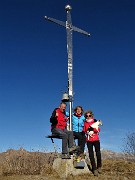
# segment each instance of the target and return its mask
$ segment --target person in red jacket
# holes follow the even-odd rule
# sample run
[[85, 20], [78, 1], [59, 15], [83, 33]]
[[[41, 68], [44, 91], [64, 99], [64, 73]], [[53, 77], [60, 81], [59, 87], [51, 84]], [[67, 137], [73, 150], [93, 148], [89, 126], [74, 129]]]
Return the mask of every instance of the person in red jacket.
[[62, 154], [61, 158], [64, 159], [70, 159], [70, 157], [69, 153], [71, 153], [78, 148], [75, 145], [74, 147], [74, 143], [73, 132], [71, 131], [69, 131], [65, 128], [67, 127], [67, 123], [68, 119], [65, 114], [66, 107], [66, 103], [62, 102], [59, 107], [60, 108], [55, 108], [50, 119], [51, 124], [52, 123], [51, 127], [51, 131], [53, 135], [60, 136], [58, 137], [62, 139]]
[[[86, 119], [84, 123], [84, 127], [83, 130], [84, 131], [86, 135], [86, 139], [89, 155], [90, 160], [92, 168], [92, 171], [95, 176], [98, 176], [98, 173], [101, 173], [101, 165], [102, 167], [101, 159], [100, 142], [98, 134], [100, 132], [100, 128], [98, 126], [98, 129], [94, 128], [91, 127], [92, 124], [97, 121], [94, 117], [93, 112], [90, 110], [89, 110], [85, 112], [84, 115]], [[96, 164], [94, 156], [93, 146], [95, 149], [97, 161], [97, 166]], [[89, 131], [93, 131], [92, 135], [90, 135]]]

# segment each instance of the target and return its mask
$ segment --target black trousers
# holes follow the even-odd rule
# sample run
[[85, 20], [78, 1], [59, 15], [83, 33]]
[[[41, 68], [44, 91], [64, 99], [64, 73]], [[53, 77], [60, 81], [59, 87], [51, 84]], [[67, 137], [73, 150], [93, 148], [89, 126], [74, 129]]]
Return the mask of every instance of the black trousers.
[[[95, 170], [101, 167], [102, 166], [101, 159], [100, 143], [100, 141], [92, 141], [94, 142], [88, 141], [87, 144], [88, 149], [89, 153], [89, 157], [91, 162], [92, 170]], [[97, 166], [96, 164], [94, 156], [93, 146], [95, 149], [96, 154]]]
[[80, 148], [80, 152], [78, 153], [84, 153], [84, 151], [86, 140], [85, 133], [83, 132], [77, 132], [73, 131], [74, 139], [77, 139], [78, 141], [78, 145]]

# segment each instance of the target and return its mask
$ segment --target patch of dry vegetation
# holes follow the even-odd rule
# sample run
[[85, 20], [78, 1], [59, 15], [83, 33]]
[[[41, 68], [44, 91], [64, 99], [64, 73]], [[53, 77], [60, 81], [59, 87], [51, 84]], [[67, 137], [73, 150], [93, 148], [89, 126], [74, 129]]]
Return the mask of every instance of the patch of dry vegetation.
[[13, 150], [11, 149], [5, 152], [0, 154], [0, 175], [6, 176], [9, 175], [38, 175], [44, 173], [45, 171], [49, 173], [53, 162], [56, 157], [57, 156], [53, 153], [32, 152], [28, 152], [22, 148], [18, 150]]
[[[57, 158], [57, 154], [53, 153], [32, 152], [28, 152], [22, 148], [18, 150], [13, 150], [11, 149], [5, 152], [1, 153], [0, 154], [0, 180], [51, 180], [55, 180], [60, 179], [60, 178], [57, 173], [52, 169], [52, 165], [55, 158]], [[135, 162], [130, 161], [123, 159], [118, 159], [112, 158], [110, 159], [104, 159], [103, 162], [103, 166], [102, 168], [103, 172], [99, 177], [100, 180], [135, 180]], [[76, 180], [89, 179], [93, 180], [96, 179], [91, 172], [88, 174], [76, 176], [72, 176], [72, 175], [67, 178], [69, 180]]]
[[106, 175], [107, 175], [119, 177], [123, 177], [124, 178], [125, 176], [125, 179], [130, 179], [134, 180], [135, 178], [135, 162], [132, 162], [124, 160], [118, 159], [120, 160], [116, 159], [118, 160], [108, 159], [110, 160], [104, 160], [103, 163], [103, 169], [102, 167], [105, 176]]

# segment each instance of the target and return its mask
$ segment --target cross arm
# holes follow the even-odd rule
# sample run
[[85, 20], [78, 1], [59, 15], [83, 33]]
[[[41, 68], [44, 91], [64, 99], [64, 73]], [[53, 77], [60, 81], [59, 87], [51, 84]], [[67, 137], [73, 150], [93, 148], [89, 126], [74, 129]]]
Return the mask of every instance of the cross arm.
[[52, 22], [62, 26], [65, 27], [66, 27], [66, 23], [62, 21], [52, 18], [45, 16], [44, 17], [45, 19]]
[[81, 29], [74, 26], [72, 26], [72, 30], [83, 34], [89, 36], [90, 36], [90, 33], [87, 32]]

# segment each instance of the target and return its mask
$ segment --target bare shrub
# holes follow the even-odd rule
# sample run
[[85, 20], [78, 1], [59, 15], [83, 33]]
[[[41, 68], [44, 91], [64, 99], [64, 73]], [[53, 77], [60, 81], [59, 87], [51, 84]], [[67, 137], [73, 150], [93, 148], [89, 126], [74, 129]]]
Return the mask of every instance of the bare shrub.
[[18, 150], [13, 150], [11, 149], [4, 153], [1, 153], [0, 155], [0, 159], [1, 175], [10, 175], [15, 174], [22, 175], [35, 175], [39, 174], [44, 171], [49, 171], [49, 170], [52, 165], [55, 158], [55, 157], [56, 156], [51, 153], [33, 152], [28, 152], [22, 148]]
[[131, 132], [133, 133], [129, 133], [127, 134], [125, 139], [124, 140], [123, 151], [128, 159], [130, 159], [134, 161], [135, 161], [135, 132]]

